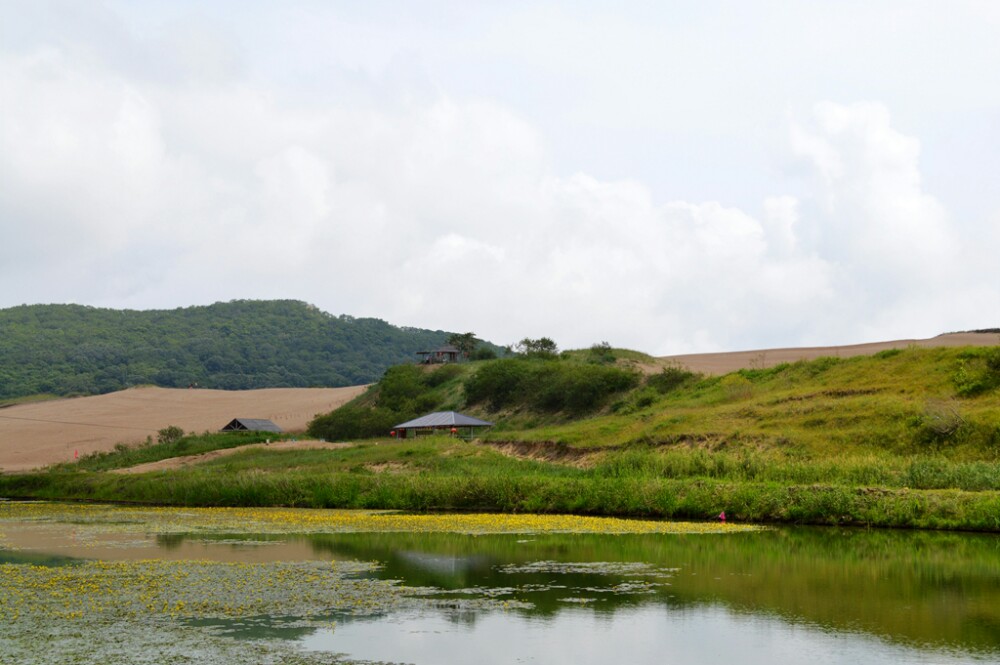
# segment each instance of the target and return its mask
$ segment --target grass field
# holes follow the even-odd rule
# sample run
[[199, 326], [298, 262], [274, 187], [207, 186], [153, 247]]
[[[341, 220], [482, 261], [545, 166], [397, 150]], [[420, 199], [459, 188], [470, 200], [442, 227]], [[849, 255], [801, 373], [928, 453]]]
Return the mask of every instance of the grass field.
[[[868, 357], [824, 358], [707, 377], [685, 375], [679, 382], [650, 379], [614, 394], [601, 406], [584, 415], [537, 411], [516, 405], [492, 413], [485, 404], [471, 410], [499, 423], [480, 443], [440, 436], [401, 441], [384, 438], [369, 439], [341, 449], [275, 450], [252, 448], [183, 469], [122, 476], [103, 471], [235, 444], [228, 437], [194, 437], [181, 441], [179, 450], [160, 445], [122, 449], [37, 473], [0, 476], [1, 496], [85, 499], [179, 505], [344, 507], [413, 510], [474, 510], [712, 519], [723, 510], [733, 520], [1000, 531], [1000, 384], [993, 372], [994, 348], [890, 349]], [[433, 393], [455, 404], [476, 363], [434, 382]], [[377, 409], [379, 388], [355, 400]]]

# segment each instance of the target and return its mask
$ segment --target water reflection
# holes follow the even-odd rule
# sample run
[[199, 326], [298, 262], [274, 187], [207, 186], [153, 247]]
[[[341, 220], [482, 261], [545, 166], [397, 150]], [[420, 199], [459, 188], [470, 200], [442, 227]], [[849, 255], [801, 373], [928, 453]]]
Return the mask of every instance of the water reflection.
[[[375, 560], [384, 565], [375, 575], [411, 586], [430, 587], [449, 593], [434, 593], [436, 600], [482, 594], [530, 604], [532, 609], [513, 609], [507, 614], [537, 621], [584, 611], [587, 616], [601, 617], [653, 606], [675, 618], [680, 610], [711, 607], [725, 609], [730, 616], [767, 618], [838, 634], [865, 634], [916, 648], [955, 649], [971, 653], [1000, 655], [1000, 539], [993, 535], [808, 528], [795, 528], [724, 536], [684, 535], [540, 535], [536, 536], [433, 534], [333, 534], [302, 537], [317, 558]], [[295, 538], [258, 536], [286, 542]], [[470, 624], [487, 619], [473, 615]], [[219, 540], [233, 542], [234, 535]]]
[[320, 630], [303, 639], [302, 644], [308, 649], [349, 653], [353, 657], [377, 661], [399, 660], [401, 656], [414, 665], [474, 663], [485, 665], [517, 663], [543, 663], [549, 665], [591, 663], [664, 663], [668, 664], [737, 663], [744, 665], [770, 665], [774, 663], [808, 663], [812, 665], [872, 663], [969, 663], [988, 656], [938, 649], [918, 648], [888, 643], [871, 636], [829, 631], [805, 624], [791, 623], [764, 615], [740, 615], [718, 605], [677, 611], [651, 605], [626, 609], [609, 616], [575, 608], [542, 620], [529, 616], [492, 613], [479, 616], [473, 623], [459, 623], [442, 614], [426, 614], [376, 621], [349, 621], [330, 630]]
[[[205, 622], [235, 637], [299, 640], [305, 647], [347, 653], [356, 658], [417, 663], [514, 662], [812, 662], [956, 662], [1000, 660], [1000, 539], [996, 535], [802, 528], [724, 535], [470, 535], [427, 533], [154, 536], [142, 540], [103, 534], [84, 543], [71, 525], [48, 525], [44, 530], [7, 528], [6, 539], [21, 551], [0, 553], [0, 561], [62, 565], [76, 556], [107, 559], [192, 558], [232, 561], [333, 560], [375, 560], [383, 567], [372, 575], [427, 589], [428, 610], [420, 613], [367, 618], [329, 617], [337, 628], [319, 631], [278, 624], [266, 617], [237, 622]], [[462, 600], [486, 597], [510, 602], [506, 612], [468, 610]]]

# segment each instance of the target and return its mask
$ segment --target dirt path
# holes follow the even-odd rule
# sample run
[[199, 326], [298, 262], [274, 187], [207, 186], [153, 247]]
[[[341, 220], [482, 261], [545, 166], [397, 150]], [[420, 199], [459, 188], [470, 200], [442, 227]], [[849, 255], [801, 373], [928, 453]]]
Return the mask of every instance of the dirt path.
[[175, 424], [188, 432], [216, 431], [235, 418], [259, 418], [272, 420], [285, 431], [304, 431], [307, 424], [316, 414], [329, 412], [363, 392], [366, 386], [341, 388], [307, 389], [270, 389], [243, 391], [141, 387], [104, 395], [15, 405], [0, 410], [0, 471], [23, 471], [73, 459], [91, 452], [112, 450], [116, 443], [136, 443], [157, 435], [159, 429]]
[[281, 441], [268, 444], [251, 444], [224, 449], [215, 450], [200, 454], [176, 457], [138, 465], [127, 468], [114, 470], [113, 473], [128, 474], [144, 473], [151, 471], [171, 470], [187, 467], [241, 452], [250, 449], [260, 448], [270, 450], [328, 449], [339, 449], [353, 446], [353, 443], [330, 443], [317, 440], [303, 440], [301, 441]]

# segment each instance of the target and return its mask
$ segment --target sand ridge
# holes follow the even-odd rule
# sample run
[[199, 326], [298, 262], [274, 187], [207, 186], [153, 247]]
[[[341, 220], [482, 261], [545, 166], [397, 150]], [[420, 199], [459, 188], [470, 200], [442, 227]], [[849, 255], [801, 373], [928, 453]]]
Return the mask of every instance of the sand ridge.
[[363, 392], [366, 386], [340, 388], [282, 388], [240, 391], [140, 387], [103, 395], [21, 404], [0, 409], [0, 471], [22, 471], [64, 461], [72, 461], [75, 456], [112, 449], [116, 443], [138, 443], [150, 436], [155, 440], [158, 430], [171, 425], [179, 426], [187, 432], [217, 431], [234, 418], [262, 418], [271, 420], [286, 431], [302, 431], [316, 414], [329, 412]]
[[815, 359], [821, 357], [849, 357], [874, 354], [888, 349], [905, 349], [912, 346], [924, 348], [934, 347], [981, 346], [1000, 346], [1000, 333], [949, 333], [926, 339], [907, 339], [850, 345], [834, 346], [765, 349], [745, 351], [664, 356], [657, 359], [660, 365], [677, 364], [692, 371], [712, 375], [724, 374], [746, 368], [767, 368], [781, 363]]

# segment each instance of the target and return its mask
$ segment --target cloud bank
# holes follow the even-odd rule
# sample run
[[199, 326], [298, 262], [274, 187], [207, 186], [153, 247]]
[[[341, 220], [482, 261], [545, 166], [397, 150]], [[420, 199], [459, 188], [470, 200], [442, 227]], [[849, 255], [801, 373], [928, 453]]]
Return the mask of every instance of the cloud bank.
[[[889, 108], [879, 102], [821, 102], [787, 124], [786, 159], [807, 184], [802, 195], [762, 192], [758, 209], [746, 210], [713, 201], [656, 201], [647, 183], [631, 180], [606, 181], [585, 173], [556, 173], [545, 138], [531, 121], [497, 100], [453, 96], [441, 90], [382, 79], [362, 92], [314, 99], [254, 83], [226, 43], [197, 32], [172, 41], [173, 64], [136, 71], [53, 44], [0, 54], [0, 206], [4, 241], [0, 246], [0, 306], [39, 302], [74, 302], [111, 307], [166, 308], [240, 298], [296, 298], [335, 313], [381, 317], [396, 324], [467, 331], [503, 344], [546, 334], [567, 348], [603, 341], [660, 354], [933, 335], [949, 327], [992, 326], [1000, 299], [1000, 270], [989, 248], [996, 248], [998, 219], [960, 225], [921, 184], [919, 140], [894, 128]], [[183, 74], [189, 62], [199, 63], [197, 76]]]

